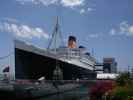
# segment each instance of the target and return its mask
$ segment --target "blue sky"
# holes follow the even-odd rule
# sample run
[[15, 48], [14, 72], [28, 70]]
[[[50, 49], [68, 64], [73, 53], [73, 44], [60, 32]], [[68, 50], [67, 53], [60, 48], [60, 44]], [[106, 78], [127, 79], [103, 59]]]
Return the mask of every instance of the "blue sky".
[[[133, 19], [132, 21], [133, 15], [132, 11], [133, 9], [133, 0], [0, 0], [0, 57], [10, 54], [13, 50], [13, 39], [16, 38], [25, 41], [29, 42], [40, 47], [46, 48], [48, 44], [49, 38], [51, 35], [54, 27], [55, 21], [56, 16], [58, 15], [60, 19], [61, 32], [65, 41], [69, 35], [74, 35], [77, 37], [79, 45], [84, 45], [88, 50], [90, 52], [94, 51], [94, 55], [98, 61], [102, 61], [102, 57], [115, 57], [118, 64], [119, 70], [127, 70], [127, 65], [133, 66], [133, 58], [132, 54], [133, 48], [132, 44], [133, 42]], [[4, 59], [0, 60], [0, 67], [1, 65], [0, 71], [4, 66], [9, 65], [13, 66], [13, 61], [11, 57]]]

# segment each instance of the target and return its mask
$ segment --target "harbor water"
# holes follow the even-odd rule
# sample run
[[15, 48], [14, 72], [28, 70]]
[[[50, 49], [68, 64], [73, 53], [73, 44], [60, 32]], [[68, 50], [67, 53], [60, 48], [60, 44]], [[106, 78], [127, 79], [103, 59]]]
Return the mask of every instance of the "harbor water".
[[[89, 89], [90, 85], [86, 84], [81, 84], [80, 82], [78, 86], [77, 83], [73, 83], [69, 84], [71, 83], [62, 86], [58, 86], [57, 90], [58, 92], [55, 91], [56, 87], [52, 85], [49, 83], [48, 85], [46, 82], [44, 86], [44, 84], [39, 88], [39, 85], [37, 85], [38, 87], [37, 87], [34, 85], [28, 85], [27, 87], [26, 83], [24, 86], [19, 84], [18, 86], [16, 85], [9, 84], [4, 83], [3, 85], [1, 82], [1, 87], [0, 98], [5, 98], [2, 100], [28, 100], [26, 99], [31, 100], [89, 100]], [[33, 89], [33, 87], [35, 88], [37, 89]]]
[[82, 88], [78, 88], [68, 92], [62, 93], [61, 93], [54, 95], [43, 97], [36, 99], [37, 100], [89, 100], [89, 94], [88, 90], [90, 90], [86, 87], [80, 87]]

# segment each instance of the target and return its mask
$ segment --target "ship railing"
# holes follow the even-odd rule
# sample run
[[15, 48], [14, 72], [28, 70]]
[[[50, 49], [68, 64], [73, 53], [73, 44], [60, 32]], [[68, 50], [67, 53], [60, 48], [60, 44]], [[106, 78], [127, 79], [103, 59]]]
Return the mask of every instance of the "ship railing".
[[88, 55], [83, 54], [81, 55], [82, 57], [81, 58], [85, 60], [90, 60], [94, 62], [95, 62], [95, 60], [92, 56], [88, 56]]
[[67, 58], [72, 59], [70, 58], [82, 59], [83, 57], [83, 59], [95, 61], [95, 60], [92, 56], [86, 55], [79, 49], [72, 49], [67, 48], [63, 49], [58, 50], [57, 54], [59, 56], [57, 57]]
[[[87, 55], [81, 50], [83, 49], [77, 48], [72, 48], [74, 49], [68, 48], [57, 48], [56, 51], [56, 57], [60, 58], [69, 59], [69, 60], [74, 59], [85, 60], [85, 62], [89, 63], [90, 61], [95, 62], [95, 60], [91, 55]], [[54, 53], [55, 54], [54, 50], [50, 50]]]
[[59, 48], [61, 49], [57, 49], [57, 53], [55, 53], [59, 56], [57, 57], [61, 57], [70, 58], [68, 59], [73, 58], [79, 58], [80, 56], [80, 51], [78, 49], [74, 49], [64, 48]]

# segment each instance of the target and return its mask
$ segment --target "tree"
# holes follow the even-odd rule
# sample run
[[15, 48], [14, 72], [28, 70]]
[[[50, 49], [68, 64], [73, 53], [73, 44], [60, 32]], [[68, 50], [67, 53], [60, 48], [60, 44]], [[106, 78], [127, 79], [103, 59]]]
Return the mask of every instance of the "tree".
[[131, 83], [130, 76], [128, 72], [123, 72], [125, 73], [122, 73], [117, 77], [116, 82], [118, 86], [123, 86], [127, 85]]
[[114, 88], [112, 92], [112, 97], [111, 95], [112, 99], [110, 100], [133, 100], [133, 82], [130, 77], [130, 74], [127, 72], [123, 73], [121, 73], [116, 80], [116, 84], [117, 84], [116, 88]]

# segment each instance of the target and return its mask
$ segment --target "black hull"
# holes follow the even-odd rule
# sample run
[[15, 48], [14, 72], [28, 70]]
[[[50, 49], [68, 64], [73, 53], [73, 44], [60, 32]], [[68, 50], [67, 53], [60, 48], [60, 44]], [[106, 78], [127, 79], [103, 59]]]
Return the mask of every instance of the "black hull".
[[16, 79], [34, 79], [34, 80], [38, 79], [43, 76], [48, 80], [52, 80], [53, 78], [53, 72], [55, 69], [56, 63], [57, 61], [63, 73], [63, 80], [67, 80], [78, 79], [76, 78], [81, 79], [85, 79], [83, 78], [90, 79], [94, 79], [96, 78], [96, 74], [95, 72], [78, 66], [70, 64], [66, 62], [58, 61], [52, 58], [45, 56], [40, 55], [30, 52], [16, 48], [15, 49], [15, 75]]

